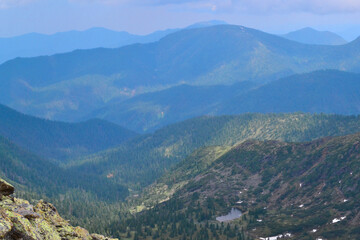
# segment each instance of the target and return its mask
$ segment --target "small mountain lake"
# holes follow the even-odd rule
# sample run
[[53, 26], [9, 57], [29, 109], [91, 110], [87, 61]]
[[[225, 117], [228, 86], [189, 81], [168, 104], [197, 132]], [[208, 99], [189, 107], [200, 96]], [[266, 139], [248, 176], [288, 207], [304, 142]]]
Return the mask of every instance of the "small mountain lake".
[[224, 222], [231, 221], [237, 219], [241, 217], [242, 213], [241, 211], [235, 208], [232, 208], [230, 212], [227, 215], [216, 217], [216, 220], [220, 222]]

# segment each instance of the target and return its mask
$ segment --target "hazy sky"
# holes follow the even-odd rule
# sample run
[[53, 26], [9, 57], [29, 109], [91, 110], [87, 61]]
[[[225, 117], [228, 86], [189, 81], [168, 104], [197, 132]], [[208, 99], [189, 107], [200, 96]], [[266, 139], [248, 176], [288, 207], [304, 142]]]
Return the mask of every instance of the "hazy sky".
[[320, 30], [328, 30], [336, 32], [351, 40], [360, 35], [360, 0], [0, 0], [0, 37], [12, 36], [31, 32], [50, 33], [71, 30], [82, 30], [94, 27], [104, 27], [115, 30], [122, 30], [138, 34], [144, 34], [161, 29], [183, 27], [195, 22], [216, 19], [225, 21], [229, 23], [247, 26], [275, 33], [282, 33], [304, 27], [310, 26]]

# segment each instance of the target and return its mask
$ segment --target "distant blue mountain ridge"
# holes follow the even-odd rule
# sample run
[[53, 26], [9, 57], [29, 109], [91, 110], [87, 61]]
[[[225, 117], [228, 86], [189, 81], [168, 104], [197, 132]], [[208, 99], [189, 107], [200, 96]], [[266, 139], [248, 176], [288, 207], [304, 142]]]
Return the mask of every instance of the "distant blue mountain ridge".
[[308, 44], [325, 45], [342, 45], [347, 43], [347, 41], [342, 37], [332, 32], [326, 31], [319, 31], [309, 27], [294, 31], [281, 36], [290, 40], [296, 41], [302, 43]]
[[[146, 35], [137, 35], [122, 31], [115, 31], [100, 27], [96, 27], [83, 31], [71, 31], [61, 32], [50, 35], [36, 33], [32, 33], [8, 38], [0, 38], [0, 64], [14, 58], [21, 57], [32, 57], [69, 52], [79, 49], [108, 48], [117, 48], [136, 43], [148, 43], [157, 41], [170, 34], [180, 30], [179, 28], [156, 31]], [[195, 28], [211, 26], [215, 25], [226, 24], [226, 22], [214, 20], [213, 21], [201, 22], [189, 26], [186, 28]]]

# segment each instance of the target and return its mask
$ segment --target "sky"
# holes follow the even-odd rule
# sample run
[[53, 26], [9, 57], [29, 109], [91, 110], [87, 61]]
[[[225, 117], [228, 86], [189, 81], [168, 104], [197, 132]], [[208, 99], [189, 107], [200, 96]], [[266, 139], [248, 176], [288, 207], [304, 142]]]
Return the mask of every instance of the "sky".
[[33, 32], [49, 34], [72, 30], [83, 30], [94, 27], [103, 27], [114, 30], [125, 31], [136, 34], [146, 34], [158, 30], [184, 27], [196, 22], [212, 20], [222, 20], [232, 24], [241, 25], [279, 34], [305, 27], [312, 27], [319, 30], [328, 30], [338, 33], [348, 40], [353, 40], [360, 35], [360, 0], [0, 0], [0, 37], [8, 37]]

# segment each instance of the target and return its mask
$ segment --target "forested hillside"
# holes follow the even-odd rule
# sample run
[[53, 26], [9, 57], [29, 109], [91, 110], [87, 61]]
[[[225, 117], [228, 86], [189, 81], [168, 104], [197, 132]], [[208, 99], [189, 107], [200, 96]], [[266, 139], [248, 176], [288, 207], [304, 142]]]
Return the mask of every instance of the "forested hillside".
[[235, 116], [207, 117], [196, 118], [165, 127], [152, 134], [144, 135], [126, 142], [118, 147], [81, 159], [72, 162], [67, 166], [82, 172], [91, 173], [100, 176], [110, 176], [115, 182], [125, 184], [135, 190], [152, 183], [156, 179], [166, 170], [187, 156], [196, 149], [206, 146], [221, 145], [230, 145], [252, 138], [263, 140], [306, 141], [326, 136], [344, 135], [360, 131], [360, 124], [359, 117], [351, 116], [325, 115], [321, 114], [315, 115], [297, 113], [295, 114], [247, 114]]
[[360, 97], [358, 93], [360, 88], [360, 75], [336, 70], [324, 70], [303, 74], [298, 74], [259, 86], [250, 82], [244, 82], [228, 86], [194, 86], [184, 85], [167, 89], [161, 91], [139, 95], [128, 100], [110, 104], [106, 107], [89, 114], [88, 118], [95, 117], [108, 120], [137, 131], [150, 131], [172, 123], [203, 115], [212, 115], [235, 114], [251, 112], [266, 113], [302, 112], [344, 114], [348, 115], [360, 113]]
[[[33, 203], [41, 199], [49, 201], [57, 205], [59, 211], [64, 217], [77, 225], [86, 226], [88, 230], [94, 232], [105, 233], [111, 221], [119, 220], [118, 215], [126, 209], [121, 202], [128, 196], [128, 188], [115, 183], [110, 179], [86, 173], [63, 169], [51, 161], [35, 155], [15, 145], [5, 138], [0, 136], [0, 177], [10, 181], [17, 189], [15, 196], [27, 199]], [[102, 220], [98, 220], [101, 216]]]
[[[115, 200], [124, 199], [128, 193], [127, 189], [120, 185], [112, 183], [110, 180], [92, 175], [85, 172], [75, 172], [71, 170], [64, 170], [51, 161], [44, 159], [26, 151], [15, 145], [5, 138], [0, 136], [0, 155], [1, 159], [0, 164], [0, 173], [2, 177], [8, 179], [18, 187], [19, 187], [20, 192], [32, 193], [48, 197], [59, 196], [59, 194], [68, 192], [72, 189], [81, 189], [92, 193], [96, 195], [101, 199], [110, 200]], [[103, 186], [100, 188], [94, 187], [98, 185]]]
[[[61, 214], [71, 220], [73, 224], [84, 226], [89, 230], [105, 234], [110, 230], [114, 231], [109, 235], [123, 236], [130, 234], [122, 224], [118, 227], [119, 222], [130, 217], [129, 210], [133, 213], [153, 206], [157, 203], [169, 199], [197, 176], [210, 166], [221, 156], [225, 156], [232, 145], [243, 142], [250, 138], [263, 140], [270, 139], [289, 141], [305, 141], [325, 136], [343, 135], [360, 131], [360, 124], [359, 117], [321, 114], [316, 115], [297, 113], [295, 114], [247, 114], [235, 116], [207, 117], [202, 117], [189, 120], [160, 129], [154, 133], [136, 137], [123, 143], [118, 147], [88, 157], [72, 160], [63, 168], [50, 161], [34, 155], [16, 146], [4, 138], [2, 139], [1, 150], [2, 159], [0, 168], [2, 176], [16, 185], [20, 189], [16, 195], [30, 199], [44, 198], [56, 204]], [[154, 185], [138, 198], [133, 199], [147, 186], [153, 183], [164, 173], [164, 177], [158, 180], [159, 185]], [[127, 203], [121, 202], [129, 193], [132, 200]], [[180, 172], [171, 172], [175, 170], [180, 168]], [[127, 222], [131, 227], [135, 223]], [[222, 147], [211, 147], [216, 145], [222, 145]]]
[[[137, 214], [136, 217], [113, 225], [113, 231], [117, 232], [125, 226], [130, 226], [137, 239], [190, 239], [255, 239], [279, 236], [292, 236], [288, 239], [356, 239], [360, 237], [359, 229], [360, 203], [359, 205], [360, 163], [360, 134], [329, 138], [302, 143], [288, 143], [276, 141], [267, 141], [249, 140], [237, 145], [214, 158], [213, 153], [223, 149], [218, 147], [195, 153], [176, 168], [167, 174], [168, 177], [162, 178], [163, 189], [179, 182], [186, 181], [166, 202], [158, 204], [150, 210]], [[220, 223], [215, 217], [229, 213], [232, 207], [242, 211], [241, 216], [230, 222]], [[184, 173], [182, 180], [175, 178]], [[205, 154], [209, 152], [209, 159]], [[194, 174], [188, 174], [191, 170]]]
[[43, 157], [59, 160], [63, 160], [77, 157], [103, 150], [118, 145], [126, 140], [136, 136], [136, 133], [121, 127], [115, 124], [100, 120], [91, 120], [79, 123], [70, 123], [51, 121], [34, 117], [17, 112], [3, 105], [0, 105], [0, 135], [6, 137], [23, 148], [33, 152]]
[[257, 84], [247, 81], [228, 86], [219, 85], [213, 86], [200, 86], [182, 85], [160, 91], [138, 95], [126, 101], [113, 102], [105, 107], [97, 110], [85, 117], [85, 119], [92, 118], [98, 118], [113, 122], [138, 132], [148, 132], [165, 126], [171, 124], [195, 117], [206, 115], [217, 115], [220, 108], [223, 102], [240, 95], [256, 87]]
[[319, 71], [310, 73], [291, 76], [268, 84], [231, 99], [226, 102], [222, 103], [220, 112], [230, 113], [235, 114], [247, 112], [278, 113], [299, 111], [313, 113], [331, 113], [351, 115], [360, 113], [360, 95], [358, 94], [360, 87], [360, 74], [356, 74], [331, 70]]

